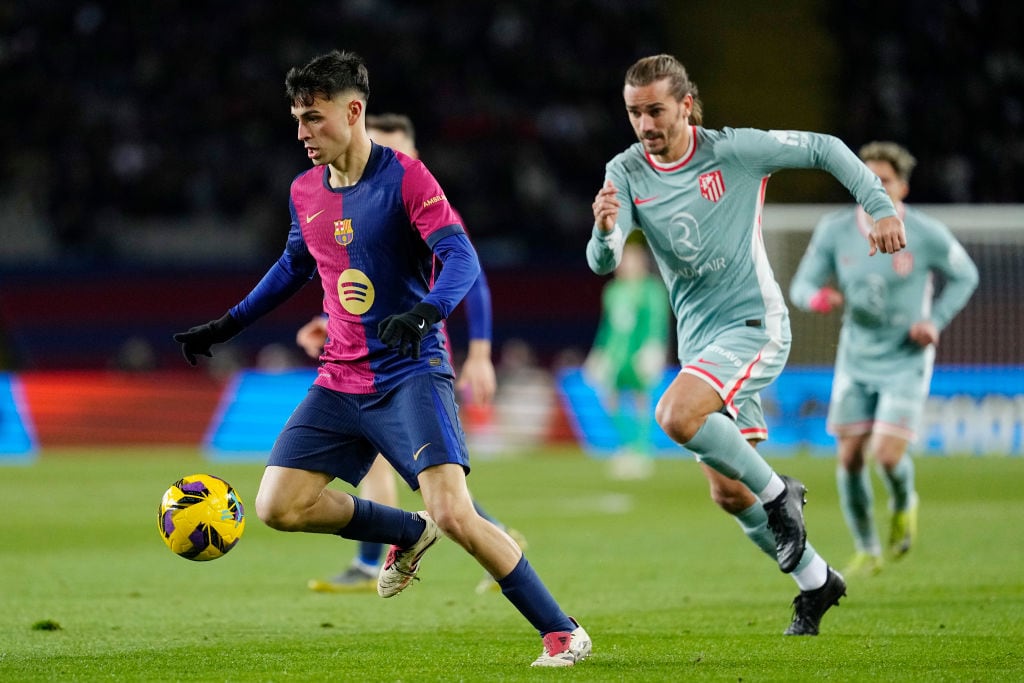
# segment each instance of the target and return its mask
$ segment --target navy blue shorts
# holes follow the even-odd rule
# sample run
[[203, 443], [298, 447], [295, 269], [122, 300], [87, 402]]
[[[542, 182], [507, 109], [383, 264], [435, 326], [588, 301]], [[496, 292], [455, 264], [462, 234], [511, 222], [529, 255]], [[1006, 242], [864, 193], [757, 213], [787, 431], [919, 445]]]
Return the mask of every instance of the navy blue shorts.
[[463, 431], [459, 420], [452, 379], [436, 372], [411, 376], [390, 391], [368, 394], [347, 394], [313, 385], [305, 398], [294, 411], [274, 444], [267, 463], [271, 465], [326, 473], [356, 486], [366, 474], [377, 453], [381, 453], [414, 491], [418, 489], [418, 473], [431, 466], [449, 463], [460, 464], [467, 474], [470, 469]]

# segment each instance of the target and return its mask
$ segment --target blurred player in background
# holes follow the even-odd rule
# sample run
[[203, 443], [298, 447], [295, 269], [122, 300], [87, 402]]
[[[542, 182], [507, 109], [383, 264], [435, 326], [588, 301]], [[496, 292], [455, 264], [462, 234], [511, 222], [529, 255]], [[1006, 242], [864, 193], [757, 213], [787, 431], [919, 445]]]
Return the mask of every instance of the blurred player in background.
[[[480, 274], [479, 261], [460, 221], [436, 180], [421, 162], [371, 141], [365, 130], [365, 109], [369, 94], [369, 74], [360, 56], [335, 50], [287, 72], [286, 91], [300, 142], [314, 167], [296, 176], [290, 188], [291, 227], [284, 252], [253, 290], [220, 318], [175, 335], [189, 364], [195, 364], [197, 355], [210, 356], [212, 344], [225, 342], [286, 300], [319, 273], [329, 334], [316, 381], [288, 420], [271, 451], [255, 502], [256, 515], [270, 527], [282, 531], [334, 534], [348, 539], [392, 544], [378, 577], [378, 592], [383, 598], [397, 595], [415, 579], [423, 554], [444, 534], [459, 544], [499, 581], [503, 594], [542, 636], [543, 650], [533, 666], [569, 667], [588, 656], [592, 646], [586, 631], [562, 610], [511, 537], [475, 511], [466, 483], [469, 461], [455, 400], [452, 365], [441, 325]], [[421, 491], [426, 511], [413, 513], [359, 498], [327, 485], [337, 477], [356, 487], [381, 452], [412, 489]], [[444, 265], [434, 279], [435, 258]]]
[[[490, 407], [496, 390], [496, 375], [491, 356], [491, 324], [492, 312], [489, 288], [483, 269], [463, 299], [469, 327], [468, 353], [457, 376], [456, 389], [471, 406]], [[363, 541], [358, 544], [358, 553], [345, 570], [330, 579], [312, 579], [307, 583], [311, 590], [322, 592], [358, 592], [375, 590], [380, 566], [385, 550], [384, 544]], [[387, 113], [378, 115], [366, 114], [366, 131], [372, 141], [418, 159], [414, 126], [410, 118], [402, 114]], [[359, 486], [359, 494], [364, 499], [395, 507], [399, 506], [396, 473], [383, 456], [379, 454]], [[310, 358], [320, 359], [327, 338], [327, 318], [319, 314], [299, 329], [295, 341]], [[524, 551], [526, 547], [525, 538], [518, 531], [508, 528], [487, 513], [474, 499], [474, 505], [478, 513], [507, 532]], [[478, 593], [498, 588], [498, 584], [488, 574], [477, 587]]]
[[650, 274], [648, 250], [639, 233], [634, 233], [624, 247], [621, 261], [615, 271], [615, 277], [606, 284], [602, 293], [602, 315], [593, 346], [584, 366], [587, 375], [606, 397], [606, 403], [619, 437], [620, 451], [612, 457], [610, 474], [617, 479], [646, 479], [653, 471], [651, 395], [664, 374], [668, 332], [668, 301], [663, 283]]
[[842, 183], [875, 220], [869, 237], [870, 253], [899, 251], [906, 244], [902, 222], [876, 176], [836, 137], [808, 132], [702, 128], [701, 103], [682, 63], [668, 54], [640, 59], [627, 70], [623, 92], [626, 112], [639, 141], [606, 165], [606, 179], [593, 204], [595, 224], [587, 248], [588, 263], [597, 274], [609, 273], [620, 261], [626, 235], [637, 228], [643, 232], [662, 273], [677, 320], [678, 354], [682, 369], [656, 405], [656, 420], [669, 437], [696, 454], [711, 485], [712, 499], [735, 518], [752, 541], [777, 560], [780, 570], [793, 575], [800, 589], [787, 635], [817, 635], [822, 615], [845, 594], [845, 581], [807, 544], [803, 513], [805, 487], [798, 480], [777, 474], [752, 445], [768, 436], [758, 393], [782, 371], [791, 343], [788, 311], [769, 264], [759, 228], [766, 182], [772, 172], [788, 168], [813, 168], [828, 171]]
[[[828, 420], [829, 431], [838, 438], [837, 482], [841, 509], [852, 534], [856, 552], [844, 572], [874, 575], [882, 568], [882, 547], [873, 516], [873, 493], [867, 456], [873, 456], [889, 495], [890, 522], [889, 549], [891, 557], [900, 558], [911, 548], [917, 529], [918, 502], [913, 463], [906, 449], [915, 438], [929, 389], [937, 343], [942, 330], [965, 305], [978, 284], [978, 270], [946, 226], [903, 203], [916, 160], [906, 149], [892, 142], [873, 142], [860, 148], [860, 158], [879, 177], [905, 224], [911, 246], [900, 253], [867, 259], [862, 247], [873, 221], [859, 206], [825, 215], [815, 229], [789, 289], [792, 302], [801, 309], [822, 313], [844, 308]], [[935, 272], [943, 274], [946, 283], [938, 297], [933, 299]]]

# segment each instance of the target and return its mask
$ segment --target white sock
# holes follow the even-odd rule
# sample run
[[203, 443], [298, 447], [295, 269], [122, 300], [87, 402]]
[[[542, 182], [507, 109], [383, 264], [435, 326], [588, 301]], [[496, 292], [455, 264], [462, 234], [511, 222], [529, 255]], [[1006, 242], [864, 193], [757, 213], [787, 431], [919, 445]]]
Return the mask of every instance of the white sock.
[[755, 493], [762, 503], [766, 503], [771, 501], [778, 497], [785, 489], [785, 485], [778, 473], [773, 472], [766, 486], [760, 491]]
[[828, 565], [819, 555], [815, 555], [811, 562], [805, 567], [791, 574], [801, 591], [805, 591], [814, 590], [822, 587], [826, 583], [828, 572]]

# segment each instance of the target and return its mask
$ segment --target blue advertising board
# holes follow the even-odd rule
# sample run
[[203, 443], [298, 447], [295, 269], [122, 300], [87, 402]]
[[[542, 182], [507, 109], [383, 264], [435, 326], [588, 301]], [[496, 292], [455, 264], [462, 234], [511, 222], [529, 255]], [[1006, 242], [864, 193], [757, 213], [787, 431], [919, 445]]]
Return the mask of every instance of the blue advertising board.
[[[915, 452], [937, 455], [1024, 455], [1024, 366], [942, 366], [935, 370]], [[820, 455], [833, 455], [834, 441], [825, 428], [832, 378], [832, 367], [788, 367], [761, 395], [769, 432], [769, 440], [758, 448], [770, 455], [785, 455], [805, 450]], [[620, 448], [619, 439], [599, 391], [588, 382], [579, 368], [562, 371], [558, 379], [559, 394], [580, 444], [596, 457], [608, 457]], [[655, 452], [662, 457], [690, 456], [670, 440], [654, 423], [651, 430]], [[679, 371], [677, 367], [667, 371], [660, 385], [653, 393], [648, 414], [640, 419], [653, 420], [653, 404]]]

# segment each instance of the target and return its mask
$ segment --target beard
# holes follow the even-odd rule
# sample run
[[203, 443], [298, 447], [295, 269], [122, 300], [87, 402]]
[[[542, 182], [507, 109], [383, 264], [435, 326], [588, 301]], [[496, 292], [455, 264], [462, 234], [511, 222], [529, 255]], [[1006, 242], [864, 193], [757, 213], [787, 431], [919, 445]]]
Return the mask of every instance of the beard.
[[[680, 118], [677, 122], [663, 130], [649, 131], [645, 134], [638, 134], [638, 138], [643, 145], [646, 152], [652, 156], [671, 155], [674, 146], [678, 147], [685, 136], [685, 129], [688, 124], [688, 119]], [[685, 149], [678, 151], [681, 155]]]
[[640, 136], [639, 139], [642, 143], [646, 151], [650, 154], [656, 155], [664, 153], [667, 149], [666, 135], [662, 134], [658, 134], [653, 136]]

